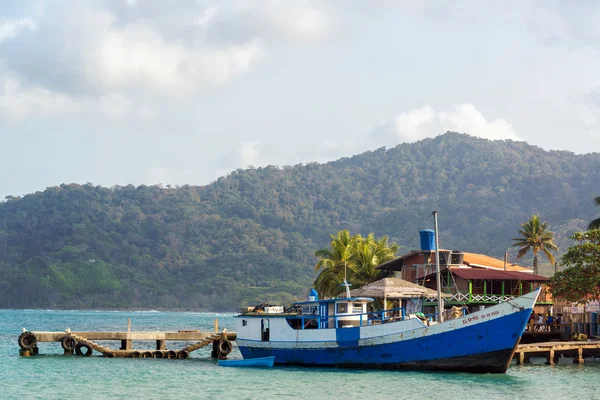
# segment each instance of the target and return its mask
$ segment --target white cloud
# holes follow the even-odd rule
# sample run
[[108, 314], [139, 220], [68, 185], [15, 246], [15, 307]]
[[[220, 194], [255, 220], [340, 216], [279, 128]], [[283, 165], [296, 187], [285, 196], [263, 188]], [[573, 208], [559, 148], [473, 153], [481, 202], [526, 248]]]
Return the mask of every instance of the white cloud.
[[35, 87], [23, 87], [17, 79], [10, 77], [0, 78], [0, 115], [7, 119], [16, 120], [32, 115], [50, 116], [72, 112], [78, 109], [78, 105], [69, 97], [43, 88]]
[[[219, 1], [181, 1], [176, 8], [167, 2], [147, 1], [142, 8], [139, 1], [126, 0], [122, 2], [79, 3], [71, 7], [50, 9], [36, 21], [30, 19], [0, 23], [0, 39], [11, 37], [15, 39], [0, 58], [0, 63], [3, 57], [9, 72], [18, 74], [21, 82], [80, 95], [105, 96], [117, 91], [140, 89], [171, 95], [192, 94], [223, 84], [248, 71], [261, 61], [272, 43], [279, 41], [321, 40], [327, 36], [333, 25], [333, 11], [323, 3], [306, 0], [294, 2], [277, 0], [224, 3]], [[36, 33], [19, 38], [19, 32], [26, 28], [34, 29]], [[49, 63], [42, 70], [36, 66], [39, 62]], [[37, 49], [33, 53], [23, 52], [23, 48]]]
[[33, 30], [35, 29], [35, 24], [32, 19], [28, 18], [16, 20], [0, 20], [0, 42], [14, 37], [18, 35], [21, 31], [26, 29]]
[[264, 10], [264, 14], [275, 34], [283, 34], [289, 39], [301, 41], [321, 40], [329, 36], [335, 27], [334, 10], [323, 3], [309, 2], [293, 2], [280, 0], [268, 2]]
[[108, 88], [147, 87], [158, 92], [174, 94], [194, 92], [208, 86], [224, 83], [236, 75], [244, 72], [262, 57], [263, 51], [258, 41], [254, 40], [240, 45], [223, 48], [204, 47], [195, 51], [181, 43], [165, 41], [160, 34], [143, 25], [132, 25], [122, 29], [109, 28], [103, 37], [93, 61], [89, 66], [90, 70], [96, 72], [98, 79]]
[[404, 142], [413, 142], [428, 137], [434, 137], [447, 131], [455, 131], [493, 140], [504, 139], [521, 140], [512, 127], [505, 119], [496, 119], [489, 122], [484, 115], [471, 104], [463, 103], [453, 106], [452, 110], [438, 112], [434, 111], [432, 107], [428, 106], [402, 113], [396, 116], [391, 120], [376, 127], [371, 135], [378, 145], [388, 145], [392, 146]]

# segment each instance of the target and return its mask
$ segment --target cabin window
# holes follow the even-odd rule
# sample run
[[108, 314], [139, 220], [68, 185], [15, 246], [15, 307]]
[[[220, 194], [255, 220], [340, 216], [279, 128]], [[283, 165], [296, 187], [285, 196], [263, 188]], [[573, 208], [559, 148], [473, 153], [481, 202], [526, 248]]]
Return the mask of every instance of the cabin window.
[[242, 326], [247, 326], [247, 320], [242, 320]]
[[347, 304], [345, 303], [338, 303], [337, 306], [337, 313], [347, 313]]
[[362, 313], [363, 311], [363, 304], [361, 303], [354, 303], [353, 306], [353, 313]]

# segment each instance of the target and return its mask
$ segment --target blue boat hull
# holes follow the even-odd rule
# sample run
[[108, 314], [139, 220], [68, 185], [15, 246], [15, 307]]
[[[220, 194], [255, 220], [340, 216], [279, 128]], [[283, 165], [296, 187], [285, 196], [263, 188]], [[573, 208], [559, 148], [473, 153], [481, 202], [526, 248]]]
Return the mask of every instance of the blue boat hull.
[[294, 342], [290, 342], [288, 347], [285, 342], [278, 342], [276, 346], [257, 346], [238, 344], [244, 358], [275, 356], [275, 364], [395, 369], [461, 371], [481, 373], [504, 373], [507, 369], [517, 344], [525, 327], [532, 308], [528, 308], [500, 318], [450, 331], [407, 340], [399, 340], [391, 343], [363, 346], [359, 346], [357, 342], [353, 344], [333, 347], [297, 348]]

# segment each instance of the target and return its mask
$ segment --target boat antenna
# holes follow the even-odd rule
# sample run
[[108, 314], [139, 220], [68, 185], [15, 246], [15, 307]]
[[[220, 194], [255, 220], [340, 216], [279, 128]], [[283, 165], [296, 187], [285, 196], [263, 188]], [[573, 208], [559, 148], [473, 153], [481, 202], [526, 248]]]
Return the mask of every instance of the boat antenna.
[[443, 322], [443, 315], [444, 305], [441, 293], [441, 278], [440, 267], [439, 246], [438, 223], [438, 214], [437, 210], [432, 212], [434, 219], [434, 224], [435, 246], [435, 251], [436, 273], [436, 280], [438, 303], [438, 322]]

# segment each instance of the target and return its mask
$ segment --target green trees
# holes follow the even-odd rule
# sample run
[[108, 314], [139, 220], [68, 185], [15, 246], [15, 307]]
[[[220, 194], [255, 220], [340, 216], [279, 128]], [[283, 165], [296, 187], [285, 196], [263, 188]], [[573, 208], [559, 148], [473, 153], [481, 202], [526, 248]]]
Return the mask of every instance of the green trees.
[[322, 273], [317, 278], [314, 283], [317, 290], [322, 296], [331, 297], [341, 292], [341, 284], [346, 277], [348, 268], [353, 272], [355, 268], [355, 263], [353, 259], [354, 250], [360, 239], [360, 235], [351, 236], [348, 230], [338, 231], [336, 236], [331, 235], [332, 240], [329, 248], [320, 249], [315, 252], [315, 256], [319, 258], [314, 270], [323, 269]]
[[563, 299], [570, 301], [582, 301], [599, 298], [600, 294], [600, 230], [592, 230], [585, 232], [578, 232], [570, 237], [579, 244], [569, 247], [567, 251], [562, 258], [562, 262], [567, 268], [562, 271], [556, 273], [551, 279], [549, 283], [549, 288], [554, 298]]
[[[208, 185], [171, 188], [154, 185], [101, 187], [92, 185], [65, 184], [27, 195], [0, 200], [0, 308], [80, 308], [95, 307], [156, 308], [165, 306], [190, 309], [231, 309], [265, 300], [281, 304], [291, 297], [300, 299], [314, 280], [314, 250], [329, 243], [329, 234], [346, 227], [352, 232], [373, 232], [410, 249], [417, 247], [418, 231], [433, 209], [439, 210], [444, 222], [441, 238], [448, 248], [494, 255], [504, 254], [506, 246], [501, 239], [513, 237], [514, 231], [536, 208], [554, 227], [557, 246], [567, 248], [571, 232], [581, 230], [581, 220], [588, 221], [600, 177], [600, 154], [579, 155], [557, 151], [549, 152], [522, 142], [485, 140], [462, 134], [448, 133], [438, 137], [364, 153], [324, 164], [314, 163], [233, 171]], [[91, 277], [106, 276], [108, 284], [81, 286]], [[361, 256], [366, 266], [374, 253], [366, 246]], [[62, 285], [59, 276], [65, 277], [74, 274], [68, 285]], [[371, 279], [354, 274], [353, 279], [364, 281]], [[106, 269], [97, 270], [103, 261]]]
[[351, 236], [348, 230], [341, 230], [335, 236], [331, 235], [330, 247], [318, 250], [314, 253], [319, 259], [315, 267], [315, 271], [322, 270], [314, 283], [315, 288], [323, 297], [334, 297], [344, 290], [341, 285], [344, 278], [356, 288], [389, 275], [389, 273], [377, 270], [375, 267], [394, 258], [399, 248], [394, 242], [389, 245], [387, 235], [378, 240], [371, 232], [365, 239], [359, 234]]
[[[588, 229], [591, 230], [595, 230], [600, 229], [600, 218], [597, 218], [590, 222], [589, 226], [588, 224]], [[600, 206], [600, 196], [594, 198], [594, 201], [597, 206]]]
[[541, 251], [552, 264], [556, 260], [550, 250], [556, 251], [559, 249], [554, 242], [554, 233], [548, 230], [547, 222], [541, 222], [538, 214], [534, 214], [528, 221], [524, 223], [519, 231], [520, 236], [522, 237], [511, 239], [516, 242], [511, 247], [520, 247], [516, 258], [521, 258], [531, 250], [534, 255], [533, 265], [534, 269], [534, 274], [538, 275], [538, 253]]

